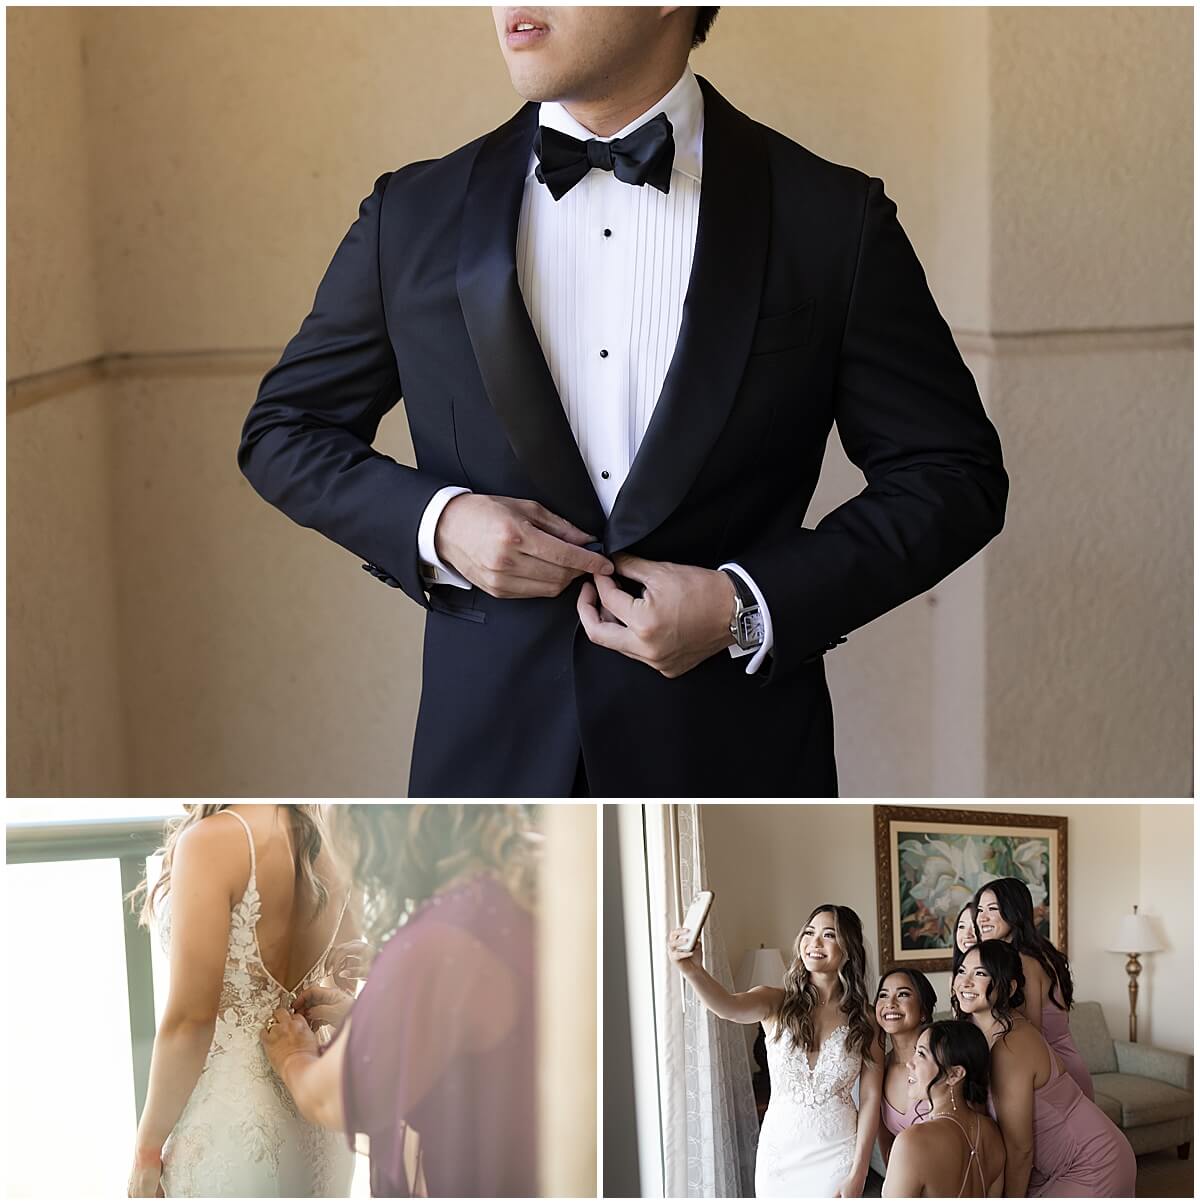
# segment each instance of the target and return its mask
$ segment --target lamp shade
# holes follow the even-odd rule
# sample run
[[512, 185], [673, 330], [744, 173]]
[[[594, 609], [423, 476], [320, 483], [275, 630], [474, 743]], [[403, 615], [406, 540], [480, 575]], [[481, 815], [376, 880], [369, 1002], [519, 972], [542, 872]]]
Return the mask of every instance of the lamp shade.
[[737, 991], [746, 991], [757, 986], [782, 987], [785, 971], [785, 966], [780, 949], [762, 947], [748, 951], [744, 956], [735, 983]]
[[1150, 953], [1163, 950], [1165, 946], [1159, 935], [1157, 925], [1152, 918], [1135, 913], [1122, 916], [1116, 935], [1109, 947], [1110, 952], [1129, 954]]

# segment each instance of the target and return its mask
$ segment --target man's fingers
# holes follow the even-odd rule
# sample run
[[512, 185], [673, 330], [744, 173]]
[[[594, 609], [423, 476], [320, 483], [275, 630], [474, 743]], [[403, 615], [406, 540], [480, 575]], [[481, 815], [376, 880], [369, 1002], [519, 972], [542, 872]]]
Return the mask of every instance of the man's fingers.
[[641, 647], [634, 633], [621, 624], [603, 622], [596, 610], [596, 591], [589, 583], [582, 588], [577, 605], [577, 611], [590, 642], [646, 663], [641, 653]]
[[601, 602], [607, 610], [628, 627], [634, 615], [636, 600], [607, 577], [595, 577], [595, 586]]
[[649, 560], [627, 553], [619, 553], [614, 559], [617, 572], [631, 579], [644, 583], [648, 582], [658, 566], [657, 562]]
[[531, 501], [523, 501], [518, 504], [528, 518], [541, 529], [560, 539], [576, 545], [581, 545], [598, 541], [597, 537], [587, 533], [539, 504]]
[[612, 562], [603, 556], [561, 539], [534, 526], [521, 544], [521, 549], [525, 554], [561, 567], [569, 568], [578, 572], [599, 575], [607, 575], [615, 571]]

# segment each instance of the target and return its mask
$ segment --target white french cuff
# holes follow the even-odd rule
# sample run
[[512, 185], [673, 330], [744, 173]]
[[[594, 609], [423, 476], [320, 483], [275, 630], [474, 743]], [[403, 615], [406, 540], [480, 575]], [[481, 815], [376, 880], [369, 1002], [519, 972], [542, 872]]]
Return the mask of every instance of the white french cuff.
[[448, 486], [437, 491], [427, 504], [418, 528], [417, 541], [421, 575], [424, 584], [450, 585], [462, 589], [472, 589], [472, 584], [453, 569], [443, 563], [437, 555], [435, 540], [436, 526], [445, 507], [453, 498], [472, 491], [464, 487]]
[[768, 608], [764, 597], [752, 577], [736, 562], [727, 562], [719, 565], [719, 570], [729, 569], [736, 573], [749, 587], [759, 607], [759, 615], [763, 623], [763, 642], [757, 650], [743, 650], [735, 643], [729, 647], [729, 655], [734, 658], [751, 656], [745, 670], [748, 675], [756, 673], [773, 647], [773, 629]]

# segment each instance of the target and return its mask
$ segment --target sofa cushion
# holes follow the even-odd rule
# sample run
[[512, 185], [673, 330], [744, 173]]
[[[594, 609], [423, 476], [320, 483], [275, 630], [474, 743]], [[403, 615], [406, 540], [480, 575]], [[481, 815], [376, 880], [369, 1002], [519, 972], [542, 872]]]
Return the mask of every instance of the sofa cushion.
[[[1115, 1099], [1096, 1088], [1095, 1093], [1095, 1102], [1102, 1110], [1109, 1119], [1119, 1126], [1121, 1125], [1122, 1111], [1120, 1103]], [[1097, 1081], [1093, 1078], [1093, 1087]]]
[[1145, 1077], [1116, 1073], [1096, 1075], [1093, 1080], [1096, 1097], [1107, 1096], [1120, 1106], [1119, 1125], [1126, 1129], [1188, 1117], [1193, 1114], [1193, 1094], [1177, 1088]]
[[1069, 1014], [1069, 1023], [1072, 1037], [1091, 1075], [1117, 1072], [1118, 1068], [1113, 1044], [1101, 1006], [1097, 1001], [1076, 1002]]

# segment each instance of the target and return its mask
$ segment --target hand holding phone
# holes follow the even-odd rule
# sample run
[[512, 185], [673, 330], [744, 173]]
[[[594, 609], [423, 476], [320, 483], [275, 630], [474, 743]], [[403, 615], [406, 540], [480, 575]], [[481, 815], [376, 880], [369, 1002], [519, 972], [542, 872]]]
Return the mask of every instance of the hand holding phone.
[[715, 897], [713, 891], [705, 890], [697, 894], [688, 908], [682, 926], [686, 934], [674, 947], [680, 952], [689, 953], [694, 950], [706, 921]]

